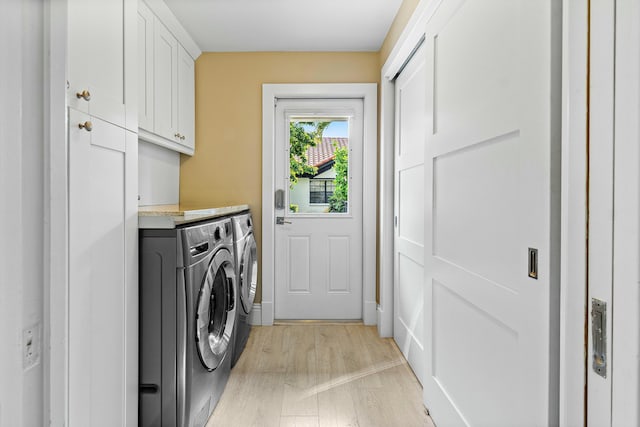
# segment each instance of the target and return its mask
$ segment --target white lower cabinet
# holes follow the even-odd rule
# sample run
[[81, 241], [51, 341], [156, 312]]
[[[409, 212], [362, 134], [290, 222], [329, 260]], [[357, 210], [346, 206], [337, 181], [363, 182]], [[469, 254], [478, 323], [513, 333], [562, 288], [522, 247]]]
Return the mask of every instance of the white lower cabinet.
[[69, 407], [68, 426], [135, 426], [137, 422], [137, 334], [138, 326], [137, 253], [137, 135], [120, 127], [69, 108], [69, 305], [68, 309]]

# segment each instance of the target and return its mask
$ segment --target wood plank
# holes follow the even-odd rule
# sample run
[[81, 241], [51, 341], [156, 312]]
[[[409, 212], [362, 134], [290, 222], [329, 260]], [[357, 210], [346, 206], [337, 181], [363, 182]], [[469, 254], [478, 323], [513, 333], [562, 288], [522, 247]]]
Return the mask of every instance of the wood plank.
[[328, 427], [357, 426], [434, 426], [422, 404], [422, 388], [393, 340], [378, 338], [376, 328], [357, 324], [314, 324], [291, 324], [253, 328], [244, 352], [232, 372], [224, 393], [207, 426], [274, 426]]

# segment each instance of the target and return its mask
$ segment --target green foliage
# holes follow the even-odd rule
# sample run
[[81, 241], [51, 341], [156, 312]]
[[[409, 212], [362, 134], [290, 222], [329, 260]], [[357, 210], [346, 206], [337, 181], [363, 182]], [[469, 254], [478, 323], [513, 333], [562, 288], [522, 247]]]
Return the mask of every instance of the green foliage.
[[[290, 186], [292, 189], [298, 181], [298, 177], [305, 174], [314, 175], [318, 169], [307, 164], [308, 159], [306, 153], [308, 148], [316, 146], [321, 140], [324, 129], [332, 122], [290, 122]], [[311, 127], [310, 131], [306, 131], [305, 127]]]
[[336, 173], [335, 184], [335, 190], [329, 201], [330, 205], [328, 211], [333, 212], [342, 213], [347, 211], [348, 193], [348, 149], [344, 147], [338, 148], [334, 141], [334, 146], [336, 146], [334, 161], [334, 169]]
[[290, 204], [290, 212], [295, 213], [299, 212], [299, 205], [297, 204]]

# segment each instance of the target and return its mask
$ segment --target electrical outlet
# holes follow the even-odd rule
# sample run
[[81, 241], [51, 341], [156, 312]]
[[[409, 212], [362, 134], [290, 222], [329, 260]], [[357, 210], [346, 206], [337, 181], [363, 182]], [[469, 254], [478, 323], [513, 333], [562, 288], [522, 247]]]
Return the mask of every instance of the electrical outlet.
[[37, 365], [40, 361], [41, 351], [41, 327], [39, 323], [28, 328], [23, 331], [23, 371]]

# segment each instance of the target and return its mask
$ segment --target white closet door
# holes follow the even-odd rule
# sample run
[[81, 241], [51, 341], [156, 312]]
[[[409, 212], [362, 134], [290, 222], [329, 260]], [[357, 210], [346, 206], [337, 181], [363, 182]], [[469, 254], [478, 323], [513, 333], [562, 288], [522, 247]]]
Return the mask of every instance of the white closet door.
[[[558, 417], [559, 190], [560, 2], [552, 0], [443, 0], [427, 25], [425, 42], [429, 110], [425, 159], [425, 306], [426, 364], [424, 385], [425, 401], [437, 426], [537, 426], [558, 424]], [[529, 261], [538, 267], [530, 272]]]
[[425, 48], [421, 46], [395, 81], [396, 101], [395, 173], [394, 296], [394, 338], [421, 383], [424, 375], [424, 355], [423, 351], [424, 335], [424, 169], [425, 121], [427, 112], [426, 93]]

